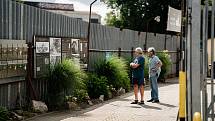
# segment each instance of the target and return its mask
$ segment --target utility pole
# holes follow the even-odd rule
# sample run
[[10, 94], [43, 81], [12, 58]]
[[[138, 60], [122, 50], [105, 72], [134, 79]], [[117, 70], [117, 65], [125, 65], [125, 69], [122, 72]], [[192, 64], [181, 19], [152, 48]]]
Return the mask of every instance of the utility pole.
[[187, 112], [187, 119], [188, 121], [192, 121], [193, 119], [193, 114], [196, 112], [200, 112], [201, 114], [201, 105], [200, 90], [201, 92], [200, 85], [201, 81], [200, 74], [200, 70], [201, 70], [199, 62], [200, 62], [200, 34], [201, 10], [201, 5], [199, 0], [187, 0], [188, 4], [188, 15], [187, 13], [188, 18], [188, 22], [187, 41], [186, 45], [187, 55], [187, 64], [186, 62], [187, 68], [186, 70], [187, 74]]

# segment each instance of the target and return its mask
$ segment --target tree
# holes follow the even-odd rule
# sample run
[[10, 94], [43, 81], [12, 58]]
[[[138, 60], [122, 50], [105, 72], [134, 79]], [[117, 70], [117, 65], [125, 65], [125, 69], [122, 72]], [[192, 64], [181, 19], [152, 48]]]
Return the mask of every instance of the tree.
[[[209, 7], [210, 6], [212, 6], [212, 0], [208, 0]], [[207, 0], [201, 0], [201, 4], [204, 5], [205, 5], [205, 1]]]
[[120, 17], [116, 15], [112, 10], [109, 14], [108, 12], [105, 19], [106, 23], [106, 25], [110, 26], [114, 26], [118, 28], [121, 28], [121, 24], [122, 25]]
[[[106, 3], [107, 4], [109, 8], [113, 9], [113, 11], [118, 11], [120, 15], [116, 15], [116, 12], [112, 12], [107, 15], [107, 25], [111, 25], [125, 29], [130, 29], [138, 31], [147, 31], [161, 33], [165, 33], [167, 22], [168, 6], [175, 7], [173, 8], [179, 9], [181, 8], [180, 4], [182, 0], [107, 0]], [[159, 23], [153, 20], [156, 16], [160, 16], [160, 21]], [[149, 27], [147, 28], [147, 23]]]

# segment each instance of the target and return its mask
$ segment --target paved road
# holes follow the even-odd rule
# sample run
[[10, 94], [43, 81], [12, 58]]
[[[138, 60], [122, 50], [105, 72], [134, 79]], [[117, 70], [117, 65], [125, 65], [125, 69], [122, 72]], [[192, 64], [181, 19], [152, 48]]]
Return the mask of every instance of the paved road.
[[[176, 121], [178, 110], [178, 84], [176, 83], [172, 84], [168, 83], [166, 84], [160, 84], [159, 90], [160, 96], [160, 103], [146, 103], [145, 105], [141, 105], [131, 104], [130, 103], [134, 98], [133, 94], [131, 93], [125, 95], [118, 98], [119, 99], [115, 99], [105, 102], [104, 104], [100, 104], [87, 109], [82, 111], [77, 111], [57, 112], [33, 118], [33, 119], [27, 121]], [[145, 94], [145, 100], [149, 99], [150, 97], [150, 91], [146, 89]], [[168, 80], [171, 81], [176, 81], [176, 79], [172, 80]]]

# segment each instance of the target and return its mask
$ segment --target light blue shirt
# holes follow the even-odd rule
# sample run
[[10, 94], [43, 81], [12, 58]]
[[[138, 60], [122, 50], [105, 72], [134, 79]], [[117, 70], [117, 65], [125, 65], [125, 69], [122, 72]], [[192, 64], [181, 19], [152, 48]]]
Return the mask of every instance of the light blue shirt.
[[156, 65], [160, 62], [161, 62], [159, 58], [157, 56], [153, 55], [154, 56], [150, 57], [149, 62], [149, 77], [158, 76], [160, 75], [161, 70], [160, 66], [158, 69]]

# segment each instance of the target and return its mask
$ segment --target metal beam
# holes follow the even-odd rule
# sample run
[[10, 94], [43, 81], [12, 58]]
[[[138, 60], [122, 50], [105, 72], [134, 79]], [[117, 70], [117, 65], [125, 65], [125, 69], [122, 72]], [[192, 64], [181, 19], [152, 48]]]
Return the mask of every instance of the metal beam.
[[187, 87], [188, 95], [188, 107], [187, 105], [188, 111], [188, 121], [192, 121], [193, 117], [193, 114], [196, 112], [201, 112], [201, 108], [200, 87], [200, 63], [199, 65], [200, 59], [200, 32], [201, 12], [201, 8], [200, 1], [198, 0], [188, 0], [188, 26], [187, 45], [187, 56], [188, 54], [187, 61], [187, 73], [188, 89]]
[[201, 86], [202, 84], [202, 117], [204, 121], [207, 121], [208, 119], [208, 115], [207, 117], [208, 111], [208, 107], [207, 109], [208, 104], [207, 99], [207, 78], [208, 62], [207, 49], [208, 33], [208, 0], [205, 0], [205, 6], [203, 6], [203, 13], [202, 20], [203, 22], [202, 27], [203, 25], [202, 32], [202, 42], [203, 46], [202, 48], [203, 52], [202, 56], [203, 60], [203, 65], [202, 63], [203, 67], [202, 80]]
[[214, 121], [214, 87], [213, 83], [214, 79], [214, 72], [213, 74], [214, 70], [213, 68], [214, 68], [213, 62], [214, 60], [214, 15], [215, 5], [214, 0], [212, 0], [212, 8], [211, 23], [211, 104], [212, 108], [211, 109], [212, 115], [211, 117], [212, 121]]

